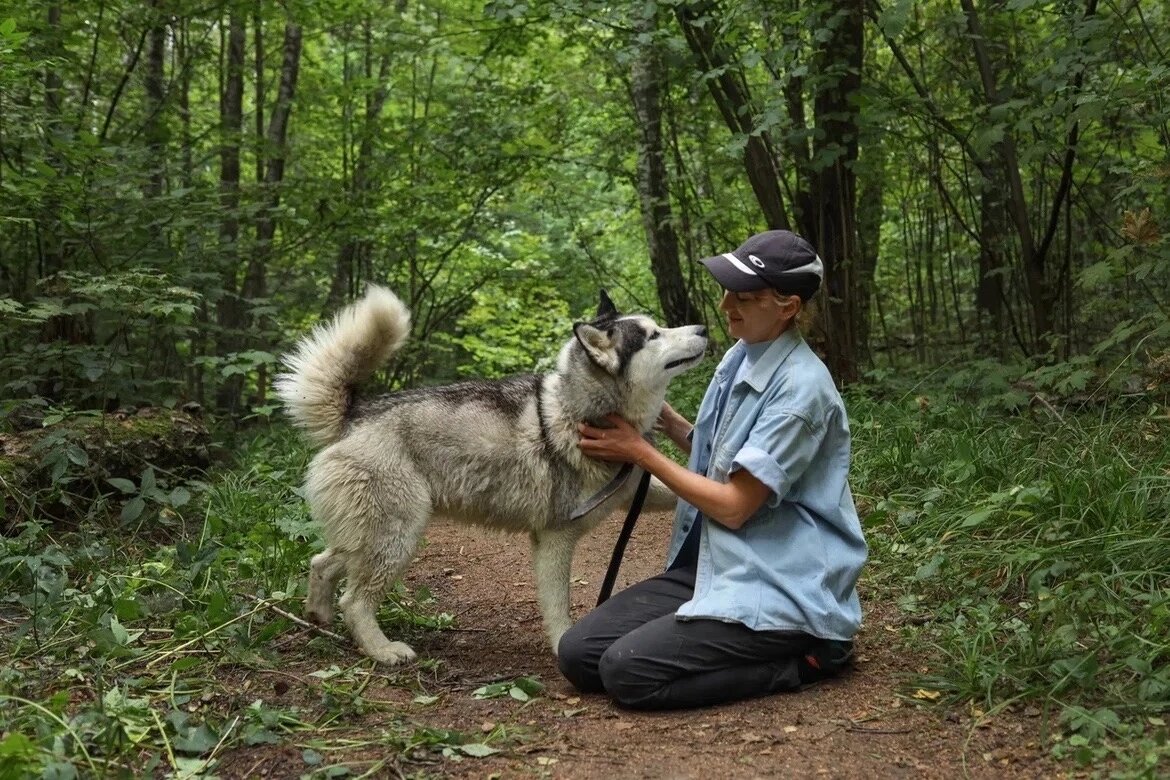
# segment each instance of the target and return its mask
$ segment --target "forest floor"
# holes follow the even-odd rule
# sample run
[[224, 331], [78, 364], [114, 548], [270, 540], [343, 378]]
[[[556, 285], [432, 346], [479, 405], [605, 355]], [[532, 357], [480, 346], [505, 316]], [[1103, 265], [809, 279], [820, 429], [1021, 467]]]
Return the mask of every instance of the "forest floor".
[[[1045, 716], [1033, 707], [983, 714], [970, 703], [950, 707], [934, 700], [938, 694], [913, 687], [914, 675], [929, 673], [930, 652], [907, 645], [903, 614], [894, 605], [895, 595], [861, 584], [866, 621], [858, 641], [856, 666], [848, 674], [795, 693], [695, 711], [649, 714], [621, 710], [600, 695], [580, 695], [560, 676], [545, 639], [535, 598], [527, 540], [436, 521], [405, 579], [409, 589], [427, 588], [435, 597], [434, 609], [455, 615], [454, 629], [421, 632], [411, 640], [423, 662], [388, 674], [365, 664], [364, 699], [382, 705], [364, 715], [332, 724], [320, 771], [336, 760], [350, 773], [382, 777], [553, 778], [932, 778], [1073, 777], [1078, 770], [1048, 757]], [[309, 710], [322, 696], [321, 658], [342, 666], [361, 663], [352, 645], [320, 637], [300, 660], [294, 638], [280, 670], [252, 669], [238, 685], [287, 706], [304, 704]], [[498, 751], [482, 757], [420, 749], [392, 755], [376, 737], [390, 710], [427, 727], [424, 733], [474, 735]], [[310, 753], [288, 743], [235, 748], [215, 768], [219, 777], [303, 777]], [[577, 618], [593, 605], [622, 517], [616, 514], [581, 543], [573, 568], [573, 606]], [[671, 516], [649, 513], [642, 517], [628, 548], [617, 588], [659, 572]], [[525, 702], [506, 695], [509, 680], [538, 679], [545, 689]], [[490, 699], [472, 693], [501, 681]]]

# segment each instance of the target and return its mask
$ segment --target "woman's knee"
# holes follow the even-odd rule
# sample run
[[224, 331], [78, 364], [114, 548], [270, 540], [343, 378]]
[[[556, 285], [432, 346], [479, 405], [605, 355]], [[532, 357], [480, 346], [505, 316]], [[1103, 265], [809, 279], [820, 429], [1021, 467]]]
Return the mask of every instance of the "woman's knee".
[[655, 709], [655, 700], [662, 687], [661, 682], [652, 679], [643, 673], [642, 666], [630, 652], [622, 652], [621, 646], [615, 645], [605, 651], [598, 662], [598, 676], [605, 691], [619, 706], [636, 709]]
[[596, 692], [602, 689], [597, 667], [598, 652], [592, 645], [589, 635], [580, 629], [579, 622], [562, 635], [557, 648], [557, 659], [558, 667], [564, 677], [579, 690], [586, 692]]

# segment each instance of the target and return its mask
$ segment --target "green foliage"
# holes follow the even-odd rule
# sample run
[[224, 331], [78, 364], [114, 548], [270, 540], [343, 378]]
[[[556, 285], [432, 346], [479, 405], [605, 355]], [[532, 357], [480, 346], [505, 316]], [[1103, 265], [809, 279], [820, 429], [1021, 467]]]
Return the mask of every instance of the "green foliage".
[[527, 677], [519, 677], [514, 680], [491, 683], [476, 689], [472, 693], [472, 698], [483, 699], [488, 699], [504, 697], [509, 697], [523, 703], [529, 702], [532, 698], [544, 692], [545, 687], [538, 679]]
[[[102, 405], [113, 399], [132, 404], [156, 399], [176, 402], [180, 380], [167, 376], [166, 366], [184, 361], [183, 346], [195, 337], [194, 316], [203, 297], [189, 285], [199, 284], [199, 274], [186, 275], [181, 284], [164, 274], [136, 269], [120, 273], [92, 274], [65, 271], [41, 282], [41, 295], [24, 302], [0, 298], [6, 316], [0, 322], [0, 342], [8, 346], [0, 360], [0, 377], [6, 381], [0, 390], [6, 398], [48, 397], [64, 403]], [[61, 337], [51, 340], [42, 338], [45, 332], [58, 332]]]
[[[118, 531], [128, 518], [98, 513], [71, 529], [28, 520], [0, 540], [0, 602], [11, 625], [0, 638], [6, 664], [0, 674], [0, 774], [7, 776], [148, 776], [156, 772], [188, 777], [210, 772], [234, 749], [267, 744], [316, 745], [329, 723], [386, 707], [362, 694], [371, 677], [367, 664], [337, 667], [350, 653], [333, 642], [297, 638], [292, 657], [285, 655], [287, 635], [300, 630], [279, 612], [297, 609], [315, 536], [296, 488], [310, 455], [293, 433], [277, 430], [255, 437], [241, 449], [238, 463], [206, 482], [188, 482], [165, 489], [151, 470], [136, 480], [114, 479], [111, 486], [142, 514], [152, 504], [164, 504], [173, 519], [165, 525], [141, 525], [132, 535]], [[419, 739], [419, 726], [405, 722], [390, 708], [378, 740], [394, 756], [404, 756], [419, 745], [469, 758], [496, 751], [483, 743], [504, 741], [503, 735]], [[449, 627], [452, 617], [428, 613], [429, 594], [398, 589], [380, 618], [406, 635]], [[239, 681], [252, 674], [271, 674], [277, 680], [302, 677], [316, 681], [307, 701], [282, 704], [269, 686], [241, 698]], [[324, 764], [307, 757], [308, 767]]]
[[572, 334], [572, 321], [569, 315], [569, 305], [551, 284], [544, 282], [537, 285], [512, 286], [492, 285], [479, 288], [473, 294], [474, 305], [458, 321], [458, 334], [451, 339], [470, 359], [459, 363], [458, 372], [467, 376], [494, 378], [520, 373], [538, 373], [553, 370], [558, 350]]
[[[1033, 701], [1059, 714], [1063, 726], [1052, 742], [1055, 753], [1085, 759], [1108, 754], [1144, 765], [1167, 760], [1160, 717], [1170, 703], [1170, 677], [1164, 662], [1170, 652], [1170, 601], [1161, 585], [1170, 574], [1170, 537], [1164, 519], [1170, 510], [1170, 435], [1164, 406], [1080, 414], [1067, 410], [1057, 418], [1043, 408], [1008, 417], [936, 394], [878, 402], [858, 393], [850, 398], [855, 458], [854, 483], [881, 576], [897, 579], [907, 595], [900, 606], [925, 622], [908, 640], [938, 649], [924, 684], [985, 709]], [[1137, 744], [1140, 754], [1126, 755]]]

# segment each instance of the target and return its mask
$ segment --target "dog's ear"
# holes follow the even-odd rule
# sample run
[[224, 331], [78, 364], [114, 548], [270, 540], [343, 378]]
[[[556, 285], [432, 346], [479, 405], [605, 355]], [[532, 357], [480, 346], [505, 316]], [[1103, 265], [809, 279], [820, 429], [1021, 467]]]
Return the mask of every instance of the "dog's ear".
[[608, 332], [586, 323], [576, 323], [573, 329], [574, 335], [584, 350], [590, 361], [606, 372], [615, 375], [619, 367], [619, 359], [614, 346], [613, 340]]
[[614, 304], [603, 287], [600, 291], [600, 301], [596, 316], [597, 319], [606, 318], [616, 318], [619, 314]]

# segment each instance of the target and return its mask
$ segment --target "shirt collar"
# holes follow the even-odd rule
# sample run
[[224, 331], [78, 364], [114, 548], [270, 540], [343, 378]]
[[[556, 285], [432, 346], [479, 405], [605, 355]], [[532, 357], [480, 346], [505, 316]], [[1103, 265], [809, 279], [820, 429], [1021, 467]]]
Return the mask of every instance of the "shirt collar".
[[803, 339], [799, 329], [793, 325], [778, 337], [770, 342], [748, 345], [741, 341], [736, 344], [735, 348], [743, 353], [739, 359], [741, 360], [751, 351], [761, 350], [752, 367], [742, 381], [746, 382], [757, 392], [762, 392], [776, 371]]

